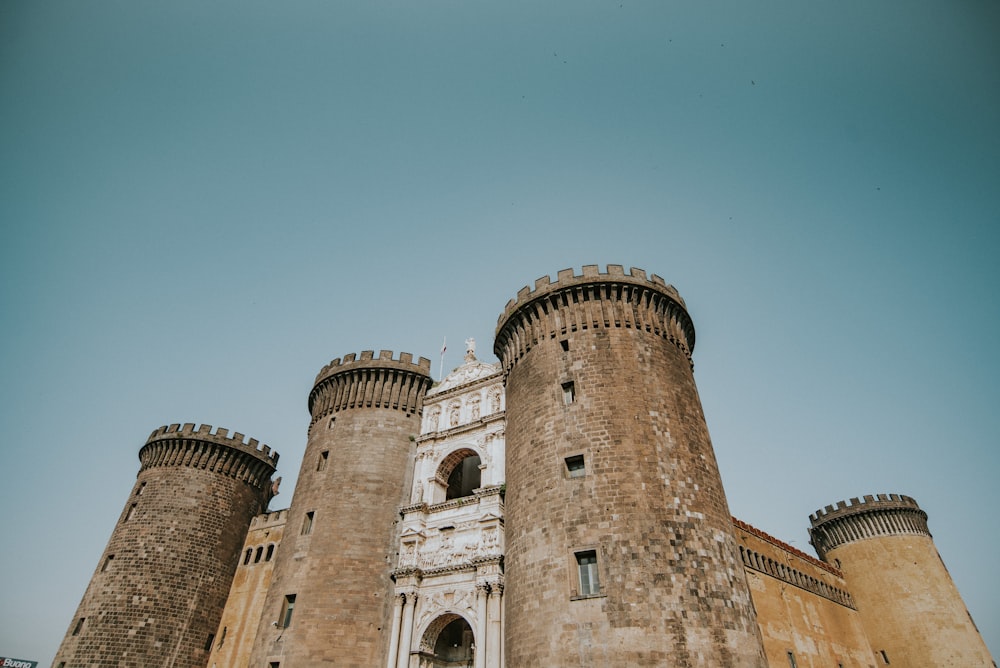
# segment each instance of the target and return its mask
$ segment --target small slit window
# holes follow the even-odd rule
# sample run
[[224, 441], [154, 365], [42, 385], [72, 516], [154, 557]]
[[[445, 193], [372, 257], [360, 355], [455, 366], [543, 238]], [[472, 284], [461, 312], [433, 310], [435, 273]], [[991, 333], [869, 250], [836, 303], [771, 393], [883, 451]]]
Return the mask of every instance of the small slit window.
[[589, 550], [575, 553], [578, 570], [579, 582], [578, 596], [590, 596], [599, 594], [600, 588], [596, 550]]
[[887, 654], [885, 650], [880, 650], [880, 654], [883, 661], [884, 661], [885, 665], [889, 665], [890, 663]]
[[792, 651], [787, 651], [787, 656], [789, 663], [789, 668], [797, 668], [796, 660]]
[[263, 547], [258, 547], [256, 550], [254, 561], [255, 564], [260, 562], [263, 552]]
[[289, 627], [292, 617], [296, 599], [296, 594], [285, 595], [280, 620], [280, 625], [283, 629]]
[[270, 561], [272, 558], [275, 546], [274, 544], [269, 544], [267, 548], [266, 554], [265, 557], [265, 561]]
[[301, 531], [301, 535], [307, 535], [311, 533], [313, 526], [314, 515], [314, 511], [310, 511], [305, 514]]
[[134, 515], [137, 504], [132, 503], [129, 508], [124, 519], [127, 523]]
[[205, 652], [211, 651], [215, 636], [216, 635], [209, 633], [204, 648]]
[[321, 452], [318, 462], [316, 470], [321, 471], [325, 470], [328, 462], [329, 450]]
[[142, 494], [147, 483], [146, 482], [142, 482], [138, 487], [135, 495], [138, 496]]
[[111, 565], [114, 559], [114, 555], [110, 553], [106, 558], [101, 568], [101, 572], [106, 572]]
[[568, 405], [573, 403], [575, 400], [575, 386], [573, 381], [569, 381], [561, 384], [562, 389], [564, 404]]
[[246, 552], [245, 557], [243, 563], [245, 565], [249, 564], [252, 557], [253, 550], [252, 548], [248, 548]]
[[585, 461], [583, 455], [576, 455], [565, 458], [565, 464], [568, 477], [572, 478], [583, 477], [586, 475]]
[[564, 352], [568, 352], [569, 350], [569, 344], [568, 340], [561, 340], [560, 343], [561, 348]]
[[85, 617], [80, 617], [77, 622], [72, 633], [73, 637], [79, 635], [83, 628], [85, 621]]

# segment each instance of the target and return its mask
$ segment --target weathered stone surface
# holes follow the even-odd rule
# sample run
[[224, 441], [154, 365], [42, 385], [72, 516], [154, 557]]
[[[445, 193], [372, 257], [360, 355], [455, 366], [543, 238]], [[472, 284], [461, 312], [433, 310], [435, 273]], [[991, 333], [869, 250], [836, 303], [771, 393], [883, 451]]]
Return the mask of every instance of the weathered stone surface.
[[879, 663], [906, 666], [941, 666], [969, 668], [990, 668], [995, 664], [934, 544], [926, 524], [927, 516], [911, 497], [895, 495], [868, 496], [821, 510], [811, 516], [811, 539], [826, 561], [839, 567], [855, 601], [867, 635]]
[[[507, 372], [507, 552], [506, 655], [509, 665], [579, 666], [584, 665], [764, 667], [766, 663], [744, 571], [738, 561], [731, 520], [691, 369], [694, 330], [676, 291], [633, 271], [627, 278], [619, 267], [605, 275], [585, 266], [582, 278], [560, 273], [560, 281], [520, 293], [498, 324], [495, 350]], [[600, 592], [585, 597], [579, 588], [577, 554], [593, 550], [597, 555]], [[569, 476], [566, 458], [583, 455], [586, 475]]]
[[200, 668], [206, 665], [208, 650], [217, 629], [251, 518], [265, 508], [272, 492], [270, 479], [278, 457], [252, 439], [245, 444], [241, 433], [229, 438], [227, 430], [187, 424], [166, 426], [154, 432], [140, 452], [141, 470], [116, 527], [56, 657], [56, 666], [115, 666]]
[[[261, 666], [280, 661], [282, 666], [332, 665], [363, 668], [384, 665], [388, 648], [388, 629], [391, 622], [392, 588], [390, 573], [398, 547], [399, 507], [408, 501], [422, 399], [430, 383], [428, 359], [415, 364], [407, 353], [395, 361], [387, 350], [376, 356], [368, 350], [355, 359], [353, 354], [324, 368], [310, 396], [311, 425], [303, 461], [258, 630], [250, 665]], [[295, 595], [294, 614], [286, 629], [281, 616], [286, 596]]]

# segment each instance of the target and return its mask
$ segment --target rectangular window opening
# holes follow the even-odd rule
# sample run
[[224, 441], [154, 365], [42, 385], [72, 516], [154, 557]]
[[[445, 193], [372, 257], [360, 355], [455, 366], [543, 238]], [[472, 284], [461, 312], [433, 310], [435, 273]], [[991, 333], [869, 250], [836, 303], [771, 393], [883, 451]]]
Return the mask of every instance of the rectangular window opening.
[[133, 517], [137, 504], [132, 503], [129, 508], [123, 521], [129, 521]]
[[329, 451], [322, 451], [319, 458], [316, 470], [321, 471], [325, 470], [328, 461]]
[[109, 567], [114, 559], [114, 555], [110, 553], [106, 558], [101, 568], [101, 572], [105, 572]]
[[267, 548], [265, 559], [265, 561], [270, 561], [272, 558], [274, 550], [275, 545], [273, 544], [269, 544]]
[[268, 667], [269, 668], [280, 668], [280, 662], [276, 661], [271, 661], [273, 662], [269, 662]]
[[216, 635], [209, 633], [204, 648], [205, 651], [211, 651], [215, 636]]
[[589, 596], [599, 594], [600, 590], [596, 550], [590, 550], [576, 553], [575, 554], [578, 568], [579, 582], [579, 590], [578, 594], [581, 596]]
[[279, 626], [285, 628], [289, 627], [292, 617], [296, 598], [295, 594], [285, 595]]
[[301, 532], [301, 535], [307, 535], [311, 533], [313, 525], [314, 511], [306, 512], [304, 519]]
[[136, 496], [138, 496], [142, 494], [147, 483], [142, 481], [136, 491]]
[[560, 340], [560, 345], [562, 349], [565, 353], [569, 351], [569, 344], [568, 340]]
[[563, 383], [561, 387], [562, 387], [564, 403], [568, 405], [575, 401], [575, 387], [573, 381], [568, 381], [570, 382]]
[[586, 475], [585, 461], [583, 455], [576, 455], [565, 458], [565, 462], [567, 473], [570, 478], [583, 477]]
[[79, 635], [83, 628], [85, 621], [85, 617], [80, 617], [77, 622], [72, 633], [73, 637]]

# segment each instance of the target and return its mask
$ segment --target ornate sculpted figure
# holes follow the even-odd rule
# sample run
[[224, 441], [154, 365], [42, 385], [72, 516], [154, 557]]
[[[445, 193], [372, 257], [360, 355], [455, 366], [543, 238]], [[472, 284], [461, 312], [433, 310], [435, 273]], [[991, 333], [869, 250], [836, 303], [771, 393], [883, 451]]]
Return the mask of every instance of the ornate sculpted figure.
[[430, 431], [437, 431], [439, 424], [440, 408], [436, 407], [430, 412], [429, 418], [429, 427]]
[[449, 413], [449, 426], [453, 427], [458, 425], [460, 420], [460, 404], [455, 403], [451, 405]]
[[473, 421], [480, 419], [480, 408], [481, 400], [479, 396], [475, 396], [470, 399], [470, 416]]
[[501, 410], [501, 388], [498, 385], [490, 390], [490, 409], [493, 414]]

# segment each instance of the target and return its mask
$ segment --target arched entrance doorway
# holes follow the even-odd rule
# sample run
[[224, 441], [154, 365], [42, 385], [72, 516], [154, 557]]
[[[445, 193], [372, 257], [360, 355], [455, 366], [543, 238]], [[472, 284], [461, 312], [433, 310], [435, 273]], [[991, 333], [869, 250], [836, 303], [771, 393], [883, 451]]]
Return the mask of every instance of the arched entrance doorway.
[[474, 668], [474, 635], [470, 624], [462, 617], [452, 612], [436, 618], [427, 628], [420, 643], [420, 668]]

